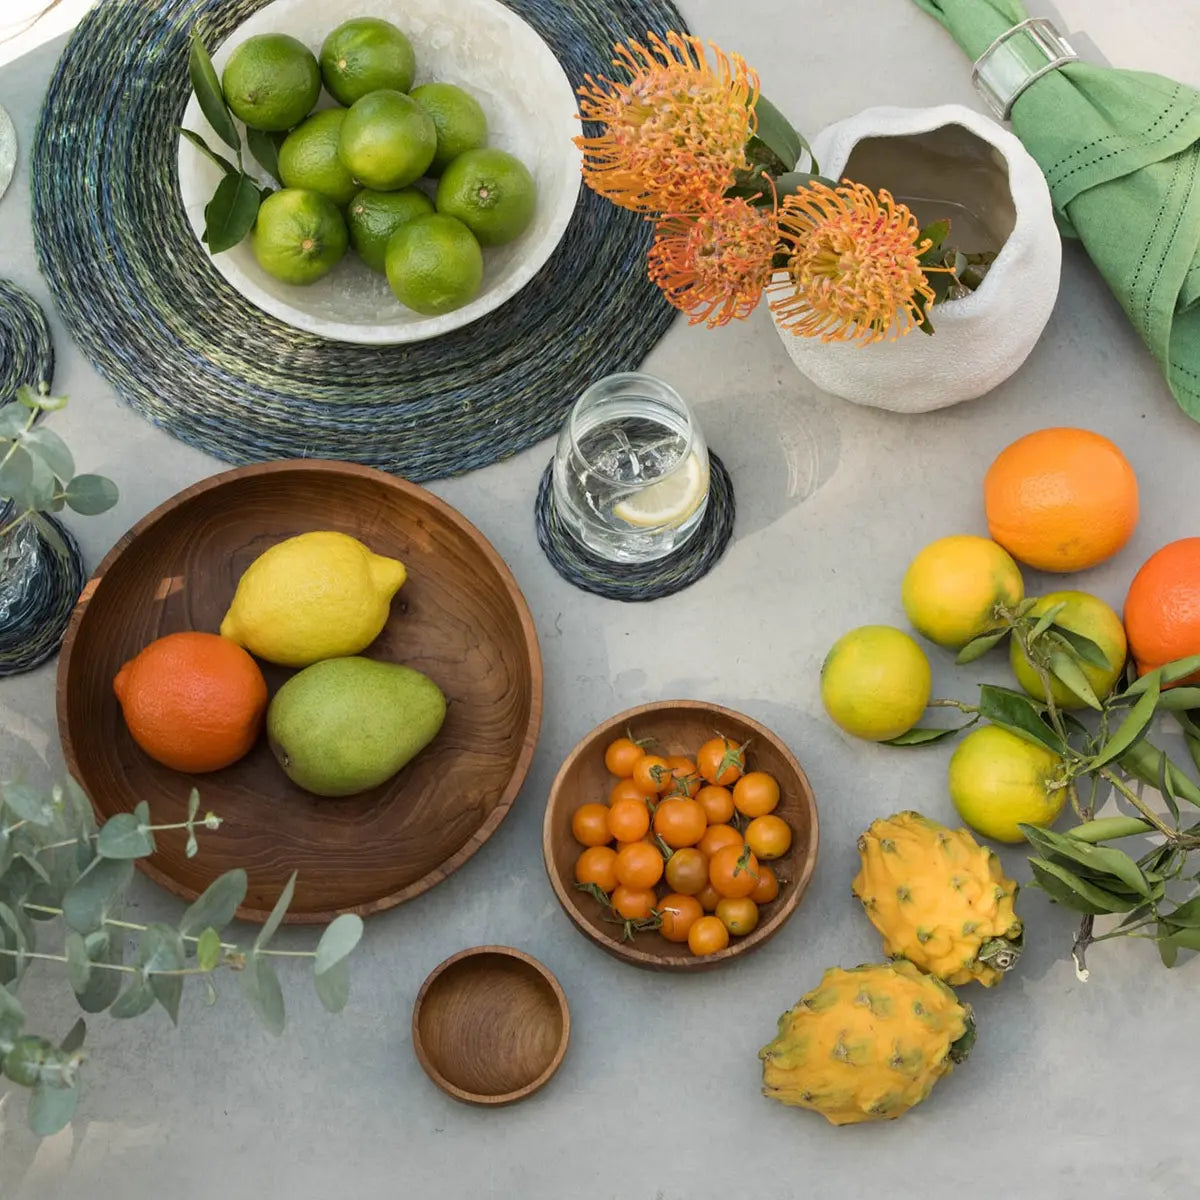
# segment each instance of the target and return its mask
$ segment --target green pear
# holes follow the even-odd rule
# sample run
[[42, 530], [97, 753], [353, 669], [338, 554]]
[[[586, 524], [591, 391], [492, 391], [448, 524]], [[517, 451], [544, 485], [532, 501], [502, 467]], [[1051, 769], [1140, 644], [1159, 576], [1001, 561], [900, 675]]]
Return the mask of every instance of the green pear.
[[323, 797], [347, 796], [369, 790], [393, 776], [433, 740], [445, 720], [446, 699], [432, 679], [409, 667], [357, 657], [328, 659], [301, 670], [281, 687], [270, 703], [267, 718], [268, 739], [273, 753], [290, 779], [303, 789]]

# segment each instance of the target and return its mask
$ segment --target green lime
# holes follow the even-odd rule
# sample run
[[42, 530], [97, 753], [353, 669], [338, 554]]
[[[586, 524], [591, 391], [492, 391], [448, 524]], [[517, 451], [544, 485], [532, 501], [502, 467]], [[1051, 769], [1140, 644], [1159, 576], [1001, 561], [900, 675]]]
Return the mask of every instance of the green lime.
[[362, 17], [346, 21], [327, 36], [320, 51], [320, 68], [327, 90], [339, 103], [348, 106], [369, 93], [381, 89], [391, 89], [406, 93], [411, 87], [415, 72], [415, 56], [410, 42], [401, 30], [386, 20], [370, 17]]
[[354, 195], [359, 186], [338, 156], [339, 137], [346, 115], [346, 109], [334, 108], [314, 113], [287, 136], [279, 150], [278, 159], [281, 179], [286, 187], [316, 191], [326, 196], [340, 206], [346, 205]]
[[233, 51], [223, 71], [222, 88], [229, 107], [247, 126], [273, 132], [288, 130], [304, 119], [313, 108], [321, 90], [321, 75], [315, 56], [298, 39], [282, 34], [263, 34], [250, 37]]
[[386, 272], [392, 291], [404, 305], [423, 315], [440, 315], [463, 306], [477, 295], [482, 284], [483, 258], [479, 244], [468, 228], [455, 218], [435, 213], [414, 219], [401, 225], [389, 240], [386, 251]]
[[486, 115], [476, 99], [462, 88], [446, 83], [428, 83], [413, 89], [410, 94], [429, 114], [433, 120], [437, 131], [437, 146], [430, 173], [439, 174], [455, 158], [469, 150], [483, 147], [487, 142], [488, 128]]
[[497, 148], [480, 148], [460, 154], [444, 170], [437, 189], [436, 211], [462, 220], [483, 246], [494, 246], [514, 240], [527, 228], [532, 219], [536, 204], [536, 184], [528, 169], [514, 156]]
[[426, 195], [413, 187], [395, 192], [380, 192], [362, 188], [350, 201], [346, 214], [351, 244], [366, 264], [372, 269], [381, 273], [385, 271], [386, 248], [391, 236], [399, 226], [411, 220], [434, 212], [433, 204]]
[[344, 164], [363, 185], [376, 190], [389, 191], [405, 187], [419, 179], [431, 164], [436, 147], [436, 129], [431, 117], [409, 96], [398, 91], [385, 89], [373, 92], [354, 102], [347, 113], [339, 143], [339, 154]]
[[288, 188], [271, 194], [261, 204], [254, 232], [254, 250], [257, 261], [268, 274], [289, 284], [305, 285], [313, 283], [333, 269], [345, 254], [348, 244], [348, 232], [342, 214], [332, 200], [316, 191]]

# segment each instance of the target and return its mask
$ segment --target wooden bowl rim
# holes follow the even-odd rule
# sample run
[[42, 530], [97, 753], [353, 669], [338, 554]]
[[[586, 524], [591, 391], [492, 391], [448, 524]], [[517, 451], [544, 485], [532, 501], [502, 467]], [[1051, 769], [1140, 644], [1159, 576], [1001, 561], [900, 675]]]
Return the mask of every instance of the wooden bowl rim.
[[[570, 1012], [565, 993], [553, 972], [532, 955], [510, 946], [500, 945], [484, 945], [464, 949], [445, 959], [430, 972], [419, 989], [412, 1011], [411, 1034], [413, 1048], [420, 1064], [430, 1079], [449, 1095], [463, 1102], [494, 1107], [517, 1102], [540, 1090], [558, 1070], [566, 1054], [570, 1035]], [[562, 1032], [553, 1057], [542, 1073], [531, 1082], [510, 1092], [497, 1095], [469, 1092], [452, 1083], [441, 1074], [430, 1057], [420, 1033], [420, 1012], [430, 989], [448, 969], [472, 957], [501, 956], [511, 958], [533, 968], [550, 988], [557, 1001], [562, 1021]]]
[[[714, 969], [770, 939], [793, 914], [808, 886], [815, 868], [819, 842], [818, 817], [814, 792], [804, 769], [786, 744], [765, 725], [743, 713], [711, 702], [678, 699], [652, 702], [623, 711], [600, 723], [580, 739], [564, 760], [550, 787], [543, 822], [543, 859], [554, 893], [577, 929], [605, 951], [633, 965], [650, 969], [684, 972]], [[604, 934], [584, 919], [573, 886], [567, 886], [554, 867], [552, 841], [552, 815], [567, 773], [598, 737], [620, 731], [635, 721], [669, 709], [682, 709], [740, 721], [753, 730], [756, 736], [771, 743], [796, 773], [803, 801], [808, 809], [811, 833], [806, 854], [786, 896], [769, 919], [747, 935], [712, 955], [662, 957]]]
[[[56, 716], [66, 769], [79, 780], [78, 760], [67, 716], [67, 685], [74, 644], [90, 602], [107, 572], [136, 540], [152, 526], [198, 496], [243, 479], [295, 472], [306, 474], [334, 474], [370, 480], [424, 503], [467, 536], [497, 573], [515, 610], [524, 635], [530, 681], [530, 712], [512, 775], [495, 808], [453, 856], [404, 888], [373, 900], [339, 909], [305, 912], [289, 911], [284, 920], [286, 924], [326, 924], [345, 912], [367, 917], [417, 897], [456, 871], [486, 843], [510, 811], [530, 769], [540, 730], [543, 707], [543, 669], [538, 636], [529, 606], [510, 568], [482, 532], [457, 510], [433, 493], [405, 479], [365, 465], [322, 459], [297, 459], [248, 464], [212, 475], [172, 495], [145, 515], [114, 543], [87, 581], [73, 609], [60, 650], [56, 678]], [[191, 903], [200, 893], [179, 883], [149, 860], [141, 857], [133, 862], [146, 876], [171, 893]], [[234, 913], [238, 919], [264, 924], [271, 910], [242, 907]], [[91, 802], [99, 818], [106, 816]]]

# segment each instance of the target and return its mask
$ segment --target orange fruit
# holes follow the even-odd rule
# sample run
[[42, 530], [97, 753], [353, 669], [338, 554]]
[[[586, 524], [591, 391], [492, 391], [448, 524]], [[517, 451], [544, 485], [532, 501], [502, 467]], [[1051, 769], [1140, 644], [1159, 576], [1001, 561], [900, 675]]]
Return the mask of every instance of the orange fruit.
[[1141, 567], [1131, 583], [1124, 605], [1124, 621], [1130, 649], [1141, 675], [1166, 663], [1200, 652], [1200, 537], [1189, 537], [1172, 542], [1155, 552]]
[[176, 770], [194, 773], [213, 771], [236, 762], [250, 750], [260, 731], [268, 699], [266, 683], [256, 662], [245, 650], [228, 639], [212, 633], [179, 632], [155, 640], [120, 668], [112, 683], [131, 737], [151, 758]]
[[1075, 428], [1050, 428], [1032, 432], [1009, 445], [997, 456], [985, 476], [983, 497], [990, 536], [1018, 560], [1043, 571], [1068, 572], [1093, 567], [1117, 553], [1130, 539], [1139, 516], [1138, 486], [1134, 471], [1116, 444], [1094, 431]]

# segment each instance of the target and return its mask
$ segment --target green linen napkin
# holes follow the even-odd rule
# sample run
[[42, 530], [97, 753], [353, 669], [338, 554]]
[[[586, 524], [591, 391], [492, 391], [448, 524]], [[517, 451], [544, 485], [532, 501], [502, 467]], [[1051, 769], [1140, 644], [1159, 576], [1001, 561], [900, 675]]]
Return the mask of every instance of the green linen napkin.
[[[1045, 173], [1061, 227], [1078, 237], [1158, 362], [1178, 403], [1193, 419], [1200, 420], [1200, 92], [1158, 75], [1075, 62], [1048, 73], [1029, 87], [1016, 101], [1011, 114], [1013, 129]], [[996, 37], [1028, 17], [1019, 0], [913, 0], [943, 24], [971, 59], [977, 59]]]

